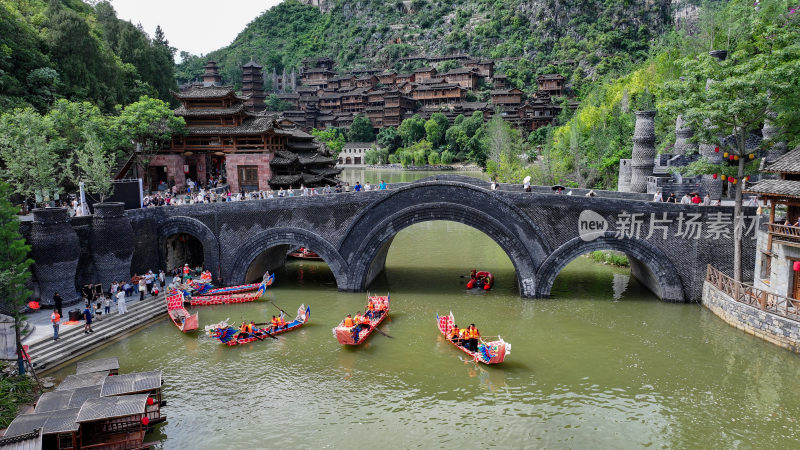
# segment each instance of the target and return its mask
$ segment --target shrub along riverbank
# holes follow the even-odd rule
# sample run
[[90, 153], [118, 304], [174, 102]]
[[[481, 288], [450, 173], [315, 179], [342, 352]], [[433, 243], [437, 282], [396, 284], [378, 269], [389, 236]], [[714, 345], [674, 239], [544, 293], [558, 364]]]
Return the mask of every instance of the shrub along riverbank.
[[620, 267], [629, 267], [629, 261], [626, 255], [623, 253], [611, 251], [595, 251], [585, 256], [595, 262]]

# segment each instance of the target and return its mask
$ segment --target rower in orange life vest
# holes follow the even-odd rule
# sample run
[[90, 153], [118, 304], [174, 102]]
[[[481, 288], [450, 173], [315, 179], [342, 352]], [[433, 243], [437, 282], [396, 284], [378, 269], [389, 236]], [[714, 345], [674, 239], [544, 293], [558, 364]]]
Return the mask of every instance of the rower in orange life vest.
[[457, 325], [454, 325], [449, 334], [448, 337], [451, 341], [457, 345], [461, 345], [460, 331]]
[[347, 315], [343, 322], [343, 326], [349, 328], [353, 327], [355, 325], [353, 319], [350, 314], [347, 314]]
[[353, 334], [354, 342], [358, 342], [359, 337], [359, 333], [364, 329], [369, 330], [370, 326], [370, 320], [367, 318], [362, 316], [360, 310], [356, 315], [354, 319], [355, 325], [353, 329]]
[[478, 281], [477, 278], [477, 273], [476, 269], [472, 269], [470, 273], [470, 279], [467, 284], [467, 289], [471, 289], [475, 287]]
[[375, 307], [372, 300], [369, 300], [367, 307], [367, 311], [364, 315], [371, 320], [373, 320], [376, 318], [375, 315]]
[[475, 324], [471, 324], [467, 329], [466, 335], [467, 343], [466, 348], [471, 351], [475, 353], [478, 349], [478, 341], [480, 337], [480, 334]]
[[237, 338], [245, 338], [249, 337], [252, 333], [252, 327], [249, 326], [246, 322], [242, 322], [241, 327], [240, 325], [238, 336]]

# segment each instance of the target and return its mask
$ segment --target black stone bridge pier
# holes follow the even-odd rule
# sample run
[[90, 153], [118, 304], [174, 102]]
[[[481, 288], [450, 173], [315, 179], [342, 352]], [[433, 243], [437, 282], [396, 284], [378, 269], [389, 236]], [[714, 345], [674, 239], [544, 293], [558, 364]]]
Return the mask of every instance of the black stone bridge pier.
[[[559, 272], [576, 257], [597, 250], [617, 250], [630, 256], [632, 273], [665, 302], [699, 301], [707, 263], [726, 271], [732, 267], [733, 208], [651, 203], [646, 195], [601, 191], [592, 197], [585, 197], [586, 190], [573, 189], [573, 195], [556, 194], [548, 187], [534, 187], [532, 192], [522, 192], [521, 187], [508, 185], [492, 192], [485, 181], [457, 175], [440, 176], [392, 186], [390, 190], [151, 208], [122, 212], [121, 206], [109, 206], [90, 218], [68, 219], [62, 210], [37, 210], [33, 224], [23, 225], [23, 232], [32, 242], [37, 289], [46, 305], [55, 290], [63, 291], [86, 282], [109, 282], [123, 275], [190, 263], [201, 264], [212, 271], [216, 284], [235, 285], [259, 279], [263, 271], [281, 266], [288, 250], [303, 246], [319, 254], [330, 267], [340, 291], [365, 291], [382, 270], [395, 234], [409, 226], [426, 221], [445, 220], [465, 224], [486, 234], [506, 252], [513, 264], [521, 297], [547, 297]], [[755, 219], [747, 216], [737, 223], [746, 231], [743, 268], [753, 270]], [[58, 235], [59, 245], [53, 243], [52, 232]]]

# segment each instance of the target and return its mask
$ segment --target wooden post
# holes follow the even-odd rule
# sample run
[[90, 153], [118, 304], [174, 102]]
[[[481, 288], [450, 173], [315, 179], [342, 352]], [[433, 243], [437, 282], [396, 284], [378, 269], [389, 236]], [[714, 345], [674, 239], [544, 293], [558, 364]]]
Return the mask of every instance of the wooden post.
[[[770, 209], [769, 224], [774, 224], [775, 214], [775, 201], [772, 199], [770, 199]], [[773, 237], [771, 232], [768, 228], [768, 234], [767, 251], [771, 257], [772, 243], [772, 239]]]

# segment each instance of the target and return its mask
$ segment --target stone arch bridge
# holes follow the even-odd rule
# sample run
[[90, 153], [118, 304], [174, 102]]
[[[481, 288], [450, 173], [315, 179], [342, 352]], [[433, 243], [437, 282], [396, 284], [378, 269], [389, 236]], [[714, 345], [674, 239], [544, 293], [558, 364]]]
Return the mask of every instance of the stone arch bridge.
[[[141, 273], [150, 268], [165, 267], [165, 241], [177, 234], [189, 235], [202, 243], [205, 267], [211, 269], [216, 282], [228, 285], [241, 284], [258, 276], [261, 270], [282, 264], [288, 249], [304, 246], [320, 255], [331, 268], [340, 291], [365, 291], [383, 268], [393, 237], [404, 228], [423, 221], [444, 220], [465, 224], [485, 233], [506, 252], [513, 264], [521, 297], [548, 297], [557, 274], [574, 258], [595, 250], [614, 250], [628, 254], [632, 273], [664, 301], [699, 301], [707, 263], [726, 271], [732, 268], [733, 207], [709, 207], [649, 202], [646, 195], [597, 190], [594, 197], [586, 197], [587, 190], [574, 189], [571, 196], [556, 194], [548, 187], [533, 187], [533, 192], [522, 192], [520, 186], [506, 185], [493, 192], [485, 181], [459, 175], [440, 175], [411, 183], [393, 184], [389, 190], [315, 196], [151, 208], [127, 211], [135, 239], [130, 266], [131, 272]], [[740, 222], [745, 232], [743, 269], [752, 271], [754, 255], [754, 219], [747, 217]], [[748, 208], [746, 214], [753, 217], [755, 208]], [[78, 272], [78, 279], [92, 276]]]

